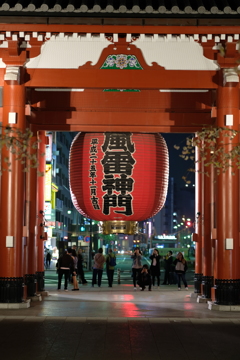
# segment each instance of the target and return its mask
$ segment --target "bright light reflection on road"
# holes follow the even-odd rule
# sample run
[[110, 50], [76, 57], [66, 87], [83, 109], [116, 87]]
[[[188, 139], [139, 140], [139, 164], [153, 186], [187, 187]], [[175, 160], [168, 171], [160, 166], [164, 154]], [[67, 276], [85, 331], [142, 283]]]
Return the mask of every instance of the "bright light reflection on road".
[[192, 310], [193, 309], [193, 305], [189, 303], [184, 303], [184, 309], [187, 310]]
[[134, 296], [129, 294], [122, 294], [120, 295], [114, 295], [113, 298], [114, 300], [129, 301], [133, 300], [134, 298]]
[[129, 302], [125, 302], [127, 303], [122, 303], [121, 306], [122, 316], [125, 317], [137, 317], [139, 316], [138, 312], [135, 312], [139, 310], [137, 306], [133, 303]]

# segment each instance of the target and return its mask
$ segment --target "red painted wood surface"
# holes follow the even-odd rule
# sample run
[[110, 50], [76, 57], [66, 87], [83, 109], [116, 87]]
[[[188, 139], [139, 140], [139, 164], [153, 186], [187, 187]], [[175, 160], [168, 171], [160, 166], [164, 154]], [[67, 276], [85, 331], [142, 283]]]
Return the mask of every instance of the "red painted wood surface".
[[[37, 196], [38, 192], [37, 185], [38, 178], [37, 173], [37, 168], [31, 168], [27, 174], [27, 197], [26, 199], [28, 203], [28, 209], [27, 207], [28, 212], [27, 217], [28, 221], [27, 226], [28, 224], [28, 238], [27, 245], [28, 249], [26, 256], [25, 261], [28, 266], [26, 272], [28, 274], [34, 274], [37, 270], [37, 245], [38, 247], [36, 228], [38, 224], [37, 211]], [[36, 133], [31, 139], [31, 145], [37, 141]], [[29, 152], [33, 155], [36, 151], [36, 149], [33, 149], [30, 145]]]
[[135, 71], [127, 70], [117, 70], [87, 69], [78, 68], [80, 69], [27, 69], [26, 81], [25, 83], [26, 87], [37, 88], [55, 88], [68, 88], [101, 89], [150, 89], [216, 89], [217, 85], [214, 80], [215, 71], [171, 70], [166, 70], [162, 69], [158, 70], [150, 70], [138, 71], [137, 76]]
[[[236, 161], [232, 163], [233, 167], [228, 169], [225, 173], [221, 172], [216, 178], [217, 184], [216, 211], [217, 231], [216, 252], [217, 262], [214, 267], [214, 277], [218, 279], [240, 279], [239, 260], [239, 171], [237, 170]], [[217, 126], [225, 126], [225, 119], [227, 114], [233, 114], [233, 126], [229, 126], [230, 129], [239, 130], [239, 99], [238, 95], [239, 87], [238, 83], [230, 83], [225, 86], [219, 85], [217, 101]], [[218, 141], [219, 146], [224, 146], [226, 151], [230, 151], [234, 145], [238, 143], [238, 138], [237, 136], [232, 140], [228, 137], [220, 137]], [[226, 249], [226, 239], [233, 239], [233, 250]], [[231, 175], [233, 171], [236, 175]]]
[[[37, 216], [38, 220], [37, 243], [37, 247], [38, 245], [37, 254], [37, 271], [40, 272], [44, 271], [44, 239], [40, 238], [42, 237], [44, 232], [43, 221], [43, 216], [41, 212], [44, 212], [45, 204], [44, 198], [45, 186], [45, 177], [43, 176], [38, 176], [37, 181]], [[46, 162], [45, 160], [45, 156], [41, 156], [41, 154], [45, 154], [45, 131], [39, 131], [38, 133], [39, 145], [38, 150], [39, 154], [38, 159], [39, 162], [38, 171], [44, 174], [45, 174], [45, 166]]]
[[202, 207], [203, 203], [203, 182], [202, 165], [200, 161], [200, 149], [197, 147], [195, 150], [195, 162], [196, 160], [195, 168], [196, 172], [195, 177], [195, 212], [196, 214], [200, 214], [196, 220], [195, 229], [195, 231], [197, 235], [197, 240], [195, 246], [195, 273], [200, 274], [202, 273], [202, 268], [203, 264], [202, 263], [202, 234], [203, 216], [202, 218], [203, 211]]
[[114, 34], [112, 33], [129, 34], [190, 34], [201, 34], [205, 35], [210, 34], [240, 34], [240, 26], [197, 26], [152, 26], [148, 25], [144, 26], [138, 25], [77, 25], [55, 24], [21, 24], [17, 23], [15, 24], [1, 24], [1, 32], [9, 31], [16, 32], [37, 32], [44, 33], [48, 32], [59, 33], [65, 32], [66, 33], [99, 33]]
[[[214, 226], [214, 223], [212, 213], [213, 208], [214, 204], [214, 171], [213, 166], [209, 166], [208, 171], [209, 175], [203, 174], [203, 186], [202, 190], [203, 194], [202, 193], [203, 200], [202, 211], [202, 216], [200, 216], [202, 223], [202, 231], [203, 235], [202, 240], [202, 261], [203, 263], [202, 272], [204, 276], [213, 276], [213, 258], [212, 249], [211, 230]], [[206, 161], [209, 162], [209, 154]]]
[[[24, 177], [23, 166], [20, 161], [15, 160], [16, 155], [12, 154], [4, 147], [2, 150], [2, 169], [6, 167], [6, 163], [3, 158], [8, 157], [11, 164], [11, 172], [7, 171], [3, 171], [1, 182], [1, 193], [0, 216], [1, 239], [0, 246], [1, 259], [0, 264], [0, 276], [7, 277], [19, 277], [23, 275], [23, 229], [24, 207]], [[3, 126], [8, 125], [8, 116], [9, 112], [17, 112], [17, 124], [10, 125], [22, 131], [24, 131], [26, 125], [25, 120], [25, 89], [24, 85], [7, 85], [5, 82], [3, 94]], [[14, 240], [14, 247], [6, 247], [6, 236], [13, 236]]]

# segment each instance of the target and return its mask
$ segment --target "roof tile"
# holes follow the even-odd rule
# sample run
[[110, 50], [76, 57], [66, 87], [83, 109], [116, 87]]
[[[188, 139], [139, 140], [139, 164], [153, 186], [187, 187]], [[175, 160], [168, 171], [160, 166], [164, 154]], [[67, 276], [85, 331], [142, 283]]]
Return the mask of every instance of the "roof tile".
[[127, 14], [137, 14], [140, 16], [163, 16], [165, 15], [174, 17], [178, 15], [187, 17], [196, 16], [208, 16], [213, 17], [218, 16], [231, 17], [240, 15], [240, 5], [238, 0], [113, 0], [40, 0], [0, 0], [0, 11], [1, 15], [10, 15], [14, 12], [20, 12], [17, 15], [21, 16], [21, 12], [28, 13], [33, 16], [36, 12], [36, 16], [41, 12], [49, 13], [49, 16], [60, 16], [70, 12], [71, 15], [82, 16], [86, 14], [97, 17], [101, 14], [108, 14], [115, 15], [119, 17], [123, 17]]

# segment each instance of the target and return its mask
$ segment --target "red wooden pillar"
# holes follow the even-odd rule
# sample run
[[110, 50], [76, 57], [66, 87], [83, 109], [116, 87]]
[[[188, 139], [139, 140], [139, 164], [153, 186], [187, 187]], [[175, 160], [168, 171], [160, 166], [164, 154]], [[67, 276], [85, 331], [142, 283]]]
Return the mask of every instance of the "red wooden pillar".
[[[37, 236], [36, 227], [38, 223], [37, 220], [37, 192], [38, 194], [37, 187], [37, 168], [30, 168], [27, 174], [27, 197], [26, 195], [28, 214], [28, 231], [27, 254], [27, 265], [26, 274], [34, 274], [37, 270]], [[30, 154], [34, 154], [37, 150], [31, 147], [37, 141], [37, 137], [36, 133], [32, 136], [29, 151]]]
[[196, 160], [195, 168], [196, 172], [195, 179], [195, 212], [197, 217], [195, 225], [195, 231], [197, 235], [195, 238], [196, 242], [195, 247], [195, 273], [198, 274], [202, 274], [202, 215], [203, 211], [202, 206], [203, 188], [202, 190], [203, 184], [202, 178], [203, 176], [201, 171], [202, 169], [202, 164], [200, 161], [201, 159], [200, 154], [200, 150], [197, 146], [195, 149], [195, 162]]
[[[240, 279], [239, 260], [239, 173], [235, 163], [232, 163], [233, 167], [228, 169], [225, 173], [221, 172], [221, 174], [216, 177], [217, 181], [216, 215], [217, 223], [217, 234], [216, 249], [217, 263], [214, 267], [214, 275], [215, 279]], [[225, 86], [219, 85], [217, 93], [217, 125], [222, 127], [227, 125], [228, 128], [238, 130], [239, 126], [239, 83], [234, 83], [228, 82]], [[229, 137], [223, 137], [219, 138], [218, 143], [219, 146], [223, 146], [228, 153], [238, 141], [238, 136], [235, 136], [234, 140]], [[235, 175], [231, 174], [235, 171]]]
[[[5, 146], [2, 150], [2, 155], [1, 164], [2, 170], [7, 168], [4, 158], [8, 157], [11, 164], [11, 172], [7, 171], [3, 171], [1, 182], [0, 229], [1, 227], [0, 255], [1, 253], [0, 270], [0, 277], [19, 277], [23, 276], [23, 227], [24, 205], [24, 177], [23, 166], [20, 161], [15, 160], [16, 156], [9, 151]], [[25, 131], [25, 88], [24, 84], [9, 84], [4, 81], [3, 98], [3, 129], [8, 125], [17, 129], [21, 131]], [[9, 121], [13, 123], [9, 125]]]
[[[214, 283], [213, 272], [212, 264], [213, 264], [212, 258], [213, 254], [212, 243], [212, 232], [213, 220], [212, 213], [214, 201], [214, 190], [213, 186], [214, 182], [213, 175], [213, 166], [205, 167], [203, 162], [202, 191], [202, 253], [202, 280], [201, 289], [202, 297], [206, 299], [210, 299], [214, 297], [212, 293], [212, 288]], [[206, 156], [206, 162], [210, 161], [210, 155], [209, 152]], [[208, 175], [205, 173], [208, 172]]]
[[[38, 176], [37, 181], [37, 208], [38, 224], [38, 228], [37, 243], [38, 247], [37, 256], [37, 272], [44, 272], [44, 241], [43, 237], [44, 235], [43, 216], [45, 201], [44, 195], [45, 189], [45, 176]], [[46, 141], [45, 131], [38, 131], [38, 137], [39, 143], [38, 150], [39, 154], [38, 159], [39, 164], [38, 169], [39, 172], [45, 174], [45, 155], [43, 157], [42, 154], [45, 154], [45, 149]]]
[[194, 288], [194, 293], [199, 294], [202, 292], [201, 284], [202, 280], [202, 214], [203, 210], [202, 208], [203, 192], [202, 185], [203, 187], [202, 170], [202, 165], [201, 160], [200, 151], [199, 147], [195, 147], [195, 172], [196, 170], [195, 177], [195, 212], [196, 216], [195, 227], [195, 232], [193, 235], [193, 241], [195, 241], [195, 265]]
[[[213, 276], [212, 261], [212, 241], [211, 237], [212, 227], [212, 208], [214, 201], [214, 190], [213, 185], [214, 183], [212, 166], [209, 166], [207, 170], [209, 171], [207, 176], [204, 172], [203, 179], [203, 204], [202, 208], [203, 212], [202, 221], [203, 225], [202, 228], [203, 235], [202, 240], [202, 250], [203, 248], [202, 257], [203, 255], [202, 262], [202, 268], [203, 276]], [[209, 159], [209, 154], [206, 160], [207, 162]]]

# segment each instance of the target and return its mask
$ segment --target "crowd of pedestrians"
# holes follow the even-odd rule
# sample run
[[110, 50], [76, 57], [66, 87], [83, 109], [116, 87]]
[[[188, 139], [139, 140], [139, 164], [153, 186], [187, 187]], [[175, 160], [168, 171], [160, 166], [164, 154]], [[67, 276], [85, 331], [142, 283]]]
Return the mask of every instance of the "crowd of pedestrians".
[[[155, 285], [160, 288], [160, 257], [158, 249], [154, 249], [152, 255], [150, 255], [150, 266], [147, 264], [142, 264], [143, 257], [139, 248], [135, 248], [131, 256], [132, 262], [132, 267], [131, 267], [134, 291], [137, 290], [137, 284], [143, 292], [147, 286], [150, 292]], [[63, 276], [64, 274], [64, 290], [68, 292], [68, 285], [71, 281], [73, 286], [72, 291], [79, 291], [79, 284], [86, 285], [87, 283], [84, 275], [82, 250], [80, 248], [77, 254], [75, 249], [68, 248], [59, 258], [56, 265], [58, 274], [58, 290], [60, 290]], [[187, 269], [187, 263], [182, 253], [178, 253], [175, 259], [173, 259], [172, 251], [169, 251], [167, 255], [164, 258], [164, 269], [165, 269], [163, 285], [177, 284], [178, 290], [181, 290], [181, 280], [186, 290], [189, 290], [185, 276]], [[99, 248], [97, 253], [93, 255], [92, 274], [92, 287], [96, 286], [101, 287], [103, 271], [106, 266], [107, 279], [109, 288], [113, 286], [114, 271], [116, 266], [116, 256], [110, 248], [107, 255], [103, 255], [103, 249]]]

